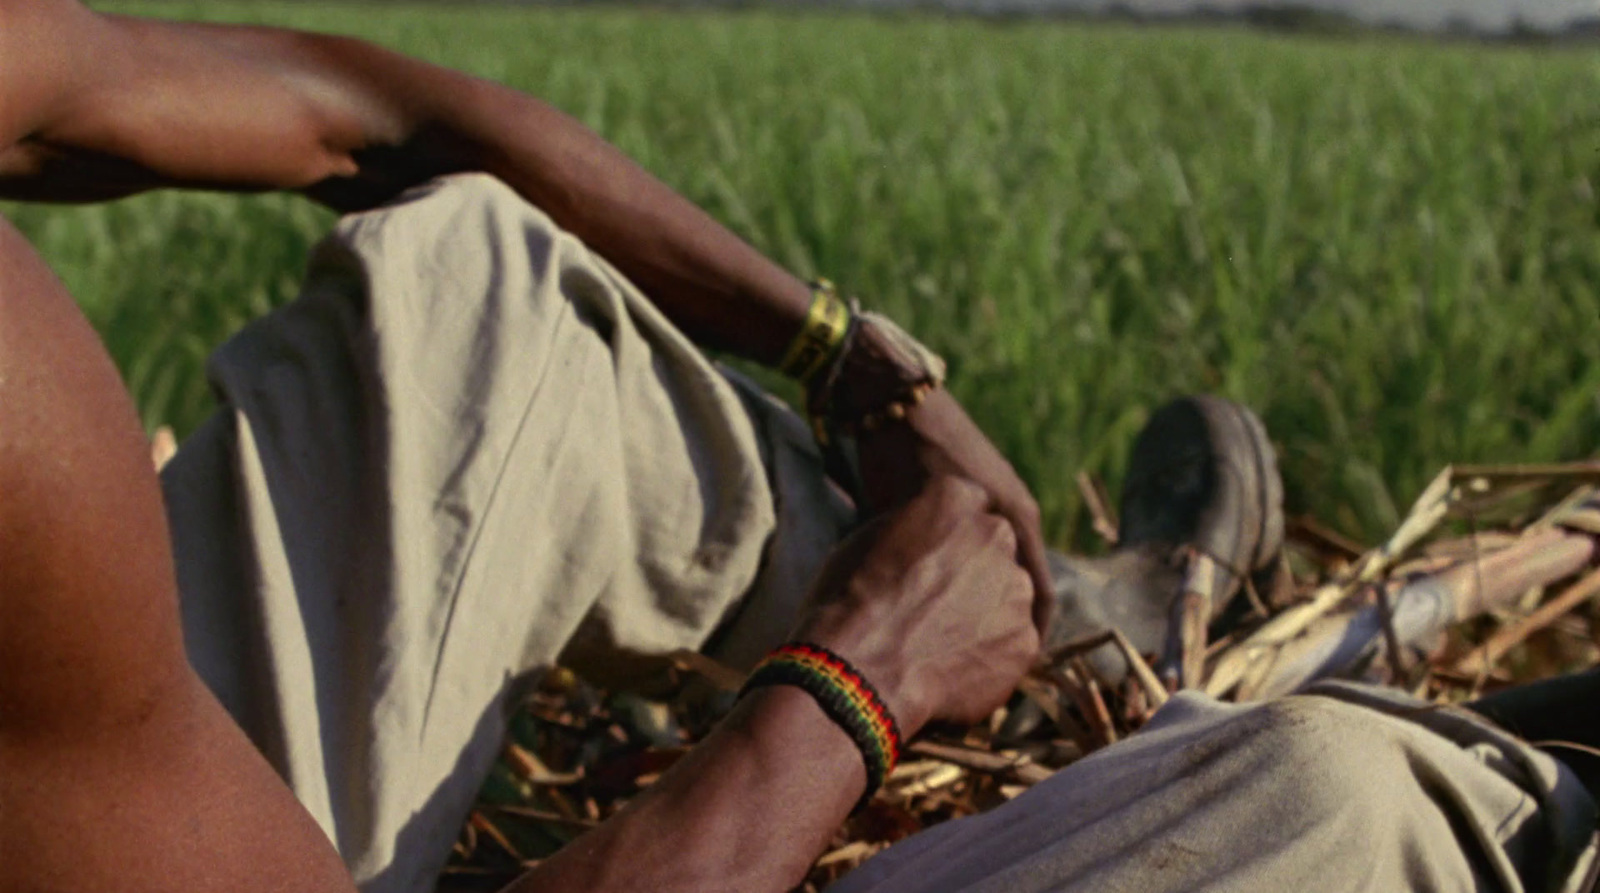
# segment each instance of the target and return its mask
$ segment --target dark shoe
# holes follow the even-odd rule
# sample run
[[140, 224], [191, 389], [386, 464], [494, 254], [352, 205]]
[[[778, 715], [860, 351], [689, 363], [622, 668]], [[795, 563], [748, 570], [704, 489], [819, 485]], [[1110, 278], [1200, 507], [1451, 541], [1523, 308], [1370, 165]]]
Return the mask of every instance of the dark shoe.
[[[1166, 652], [1175, 599], [1182, 593], [1197, 556], [1207, 557], [1215, 576], [1211, 587], [1209, 621], [1221, 615], [1247, 576], [1263, 587], [1278, 570], [1283, 539], [1282, 488], [1273, 451], [1261, 421], [1246, 407], [1212, 395], [1176, 399], [1156, 412], [1135, 440], [1122, 493], [1118, 545], [1110, 555], [1094, 560], [1051, 554], [1058, 608], [1048, 641], [1056, 646], [1116, 627], [1144, 654]], [[1120, 680], [1128, 670], [1119, 650], [1108, 646], [1089, 653], [1090, 663], [1109, 680]]]

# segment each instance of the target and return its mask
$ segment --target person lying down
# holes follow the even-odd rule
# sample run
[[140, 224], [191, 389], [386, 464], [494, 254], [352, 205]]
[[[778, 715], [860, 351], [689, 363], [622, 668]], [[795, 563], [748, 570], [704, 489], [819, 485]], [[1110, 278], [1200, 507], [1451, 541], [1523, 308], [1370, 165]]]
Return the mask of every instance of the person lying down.
[[[1126, 574], [1046, 556], [1033, 497], [944, 387], [944, 362], [894, 323], [773, 264], [577, 124], [535, 99], [354, 40], [264, 28], [173, 23], [96, 13], [70, 0], [0, 0], [0, 196], [34, 201], [96, 201], [161, 187], [294, 190], [347, 214], [312, 256], [299, 298], [236, 334], [209, 363], [220, 405], [156, 478], [116, 370], [61, 284], [16, 229], [0, 222], [0, 803], [0, 890], [429, 890], [497, 747], [519, 680], [558, 660], [596, 678], [628, 679], [676, 648], [700, 648], [751, 672], [745, 694], [711, 736], [620, 814], [513, 883], [511, 891], [784, 891], [796, 883], [841, 820], [890, 771], [903, 744], [931, 721], [974, 722], [1002, 701], [1048, 641], [1164, 610], [1163, 591], [1131, 552]], [[1083, 761], [1000, 810], [912, 838], [866, 864], [838, 890], [1582, 889], [1594, 864], [1595, 803], [1578, 757], [1536, 749], [1551, 716], [1568, 718], [1551, 736], [1595, 744], [1593, 673], [1463, 710], [1434, 709], [1376, 689], [1337, 684], [1250, 708], [1179, 694], [1138, 737]], [[1236, 577], [1266, 557], [1275, 473], [1261, 456], [1239, 476], [1215, 471], [1255, 424], [1241, 408], [1193, 401], [1137, 493], [1150, 542], [1206, 544]], [[711, 347], [785, 370], [807, 389], [808, 422], [706, 361]], [[843, 455], [859, 470], [849, 499], [832, 476]], [[1245, 493], [1260, 511], [1211, 511]]]

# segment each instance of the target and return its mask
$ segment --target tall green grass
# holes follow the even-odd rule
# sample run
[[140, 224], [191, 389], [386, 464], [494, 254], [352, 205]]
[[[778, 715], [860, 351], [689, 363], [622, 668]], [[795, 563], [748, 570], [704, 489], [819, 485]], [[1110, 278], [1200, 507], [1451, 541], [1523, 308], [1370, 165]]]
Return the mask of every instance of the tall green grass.
[[[802, 274], [826, 274], [903, 320], [952, 360], [952, 388], [1037, 490], [1055, 543], [1084, 544], [1087, 528], [1071, 478], [1082, 467], [1118, 481], [1131, 437], [1154, 407], [1177, 392], [1218, 391], [1257, 408], [1279, 445], [1291, 504], [1367, 539], [1380, 537], [1443, 462], [1564, 459], [1593, 454], [1600, 437], [1600, 55], [1398, 41], [1317, 41], [1238, 32], [1049, 24], [999, 26], [931, 18], [847, 15], [208, 3], [135, 7], [156, 15], [281, 24], [351, 33], [531, 91], [574, 113], [771, 256]], [[166, 195], [84, 210], [5, 206], [81, 299], [126, 374], [146, 419], [191, 427], [207, 410], [202, 357], [238, 323], [292, 297], [303, 255], [331, 218], [295, 199]]]

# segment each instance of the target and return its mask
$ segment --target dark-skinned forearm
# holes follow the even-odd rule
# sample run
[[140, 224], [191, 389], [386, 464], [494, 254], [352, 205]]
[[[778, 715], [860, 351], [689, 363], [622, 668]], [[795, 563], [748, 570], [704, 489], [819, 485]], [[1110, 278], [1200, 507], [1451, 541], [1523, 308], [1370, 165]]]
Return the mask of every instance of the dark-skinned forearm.
[[83, 201], [111, 198], [160, 187], [301, 191], [343, 212], [369, 208], [437, 174], [482, 170], [506, 182], [622, 271], [693, 340], [768, 364], [776, 363], [797, 331], [811, 300], [806, 284], [765, 257], [572, 118], [532, 96], [350, 38], [270, 28], [191, 24], [96, 14], [56, 1], [56, 18], [38, 25], [35, 40], [73, 46], [83, 61], [40, 76], [73, 81], [75, 87], [32, 98], [34, 124], [9, 148], [0, 132], [0, 195], [27, 200]]
[[775, 365], [798, 330], [811, 299], [808, 285], [765, 257], [694, 205], [565, 115], [515, 92], [491, 87], [482, 100], [486, 109], [457, 125], [465, 133], [478, 126], [485, 169], [506, 181], [625, 273], [696, 343], [734, 352], [767, 365]]
[[[354, 76], [379, 93], [408, 95], [403, 138], [397, 145], [351, 152], [362, 172], [353, 185], [376, 181], [378, 196], [445, 171], [480, 170], [507, 183], [618, 268], [696, 342], [774, 366], [798, 330], [811, 300], [807, 284], [769, 259], [571, 117], [540, 100], [506, 87], [408, 60], [349, 41], [329, 39], [337, 44], [341, 67], [362, 67]], [[308, 192], [335, 205], [364, 204], [370, 197], [332, 181]]]
[[605, 893], [646, 890], [659, 893], [693, 893], [786, 891], [796, 886], [865, 787], [865, 766], [851, 739], [823, 713], [809, 695], [795, 688], [775, 687], [748, 695], [710, 736], [618, 815], [580, 838], [507, 889], [504, 893]]

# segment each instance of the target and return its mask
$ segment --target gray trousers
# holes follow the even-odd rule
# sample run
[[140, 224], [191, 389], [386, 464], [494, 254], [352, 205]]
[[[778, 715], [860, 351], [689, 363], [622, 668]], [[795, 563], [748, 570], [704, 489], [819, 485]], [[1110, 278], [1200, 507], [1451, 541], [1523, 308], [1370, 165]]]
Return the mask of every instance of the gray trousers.
[[[787, 635], [814, 570], [850, 520], [849, 506], [827, 483], [805, 425], [771, 399], [712, 366], [621, 274], [501, 183], [482, 175], [457, 175], [420, 187], [386, 208], [345, 218], [313, 255], [301, 297], [243, 330], [214, 355], [208, 372], [223, 404], [163, 472], [190, 661], [316, 819], [366, 893], [428, 891], [502, 742], [508, 710], [528, 674], [558, 661], [602, 682], [638, 678], [666, 653], [715, 641], [717, 658], [744, 667]], [[990, 816], [951, 824], [889, 850], [840, 887], [849, 891], [1065, 889], [1094, 880], [1095, 889], [1197, 889], [1283, 889], [1284, 878], [1307, 880], [1306, 889], [1464, 889], [1462, 878], [1526, 879], [1529, 866], [1575, 866], [1592, 856], [1575, 823], [1593, 821], [1592, 805], [1550, 759], [1500, 734], [1491, 748], [1376, 709], [1331, 700], [1251, 712], [1181, 699], [1157, 718], [1163, 730], [1097, 756]], [[1272, 729], [1304, 713], [1315, 728], [1341, 739], [1315, 796], [1304, 795], [1311, 755], [1274, 734], [1241, 734], [1254, 723]], [[1359, 785], [1339, 774], [1358, 765], [1379, 775]], [[1193, 788], [1220, 765], [1228, 785]], [[1386, 824], [1357, 821], [1404, 803]], [[1366, 859], [1378, 835], [1394, 856]], [[1167, 767], [1165, 774], [1131, 770], [1142, 761]], [[1349, 865], [1329, 867], [1342, 840]]]

